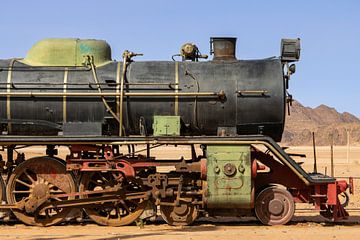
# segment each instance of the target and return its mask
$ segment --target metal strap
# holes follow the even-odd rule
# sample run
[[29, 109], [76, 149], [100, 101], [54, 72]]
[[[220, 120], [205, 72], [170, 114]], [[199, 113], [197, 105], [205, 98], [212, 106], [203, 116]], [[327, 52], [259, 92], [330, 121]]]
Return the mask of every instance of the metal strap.
[[[16, 60], [17, 59], [12, 59], [9, 65], [8, 73], [7, 78], [7, 93], [10, 93], [11, 91], [12, 83], [12, 71], [14, 63]], [[8, 124], [8, 133], [11, 133], [11, 98], [9, 94], [7, 97], [7, 99], [6, 108]]]
[[[175, 62], [175, 93], [178, 93], [179, 87], [179, 63], [177, 62]], [[175, 101], [174, 105], [175, 109], [175, 114], [176, 116], [179, 115], [179, 96], [177, 95], [175, 95]]]
[[67, 122], [67, 104], [66, 97], [67, 99], [66, 94], [67, 90], [68, 74], [68, 68], [65, 68], [64, 75], [63, 84], [64, 82], [63, 89], [63, 94], [64, 92], [63, 101], [63, 123]]
[[[118, 94], [120, 93], [120, 81], [121, 63], [119, 62], [117, 63], [116, 78], [116, 94]], [[116, 98], [117, 113], [119, 120], [120, 118], [120, 113], [122, 110], [120, 106], [120, 97], [121, 96], [117, 95]], [[119, 136], [121, 136], [121, 131], [122, 131], [120, 127], [119, 129]]]
[[123, 65], [121, 78], [120, 87], [120, 97], [119, 110], [120, 114], [119, 119], [119, 136], [122, 136], [123, 128], [123, 106], [124, 88], [124, 84], [126, 72], [127, 62], [127, 58], [125, 55], [123, 58]]

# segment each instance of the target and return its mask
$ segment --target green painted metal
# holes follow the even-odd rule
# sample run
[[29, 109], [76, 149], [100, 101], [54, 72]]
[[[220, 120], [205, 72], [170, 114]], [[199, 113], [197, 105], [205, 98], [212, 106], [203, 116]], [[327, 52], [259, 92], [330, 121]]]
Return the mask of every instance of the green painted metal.
[[[237, 208], [250, 209], [253, 205], [253, 182], [251, 178], [251, 168], [250, 145], [208, 145], [206, 150], [207, 160], [207, 183], [208, 187], [207, 192], [207, 204], [208, 208]], [[229, 167], [230, 166], [235, 167], [235, 171], [233, 174], [224, 168]]]
[[88, 55], [93, 56], [95, 65], [98, 66], [104, 65], [112, 61], [111, 56], [111, 49], [109, 45], [106, 41], [101, 40], [87, 39], [65, 38], [53, 38], [49, 39], [45, 39], [38, 42], [29, 50], [25, 58], [20, 62], [33, 66], [84, 66], [84, 56]]
[[180, 116], [154, 116], [153, 127], [153, 135], [156, 136], [179, 136], [180, 134]]

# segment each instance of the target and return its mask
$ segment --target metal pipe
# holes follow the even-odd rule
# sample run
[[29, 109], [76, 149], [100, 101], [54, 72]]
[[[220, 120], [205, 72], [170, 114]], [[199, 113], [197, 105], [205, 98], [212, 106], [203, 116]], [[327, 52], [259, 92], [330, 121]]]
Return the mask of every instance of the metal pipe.
[[331, 144], [330, 148], [331, 146], [330, 152], [331, 150], [331, 177], [334, 177], [334, 156], [333, 141], [333, 134], [331, 134]]
[[236, 93], [241, 94], [265, 94], [269, 92], [266, 90], [239, 90], [237, 91], [236, 92]]
[[120, 99], [118, 112], [119, 114], [119, 136], [122, 136], [123, 130], [123, 106], [124, 90], [124, 86], [126, 74], [127, 66], [129, 58], [129, 55], [127, 49], [123, 54], [123, 59], [122, 72], [120, 82]]
[[[139, 82], [137, 83], [124, 83], [124, 85], [146, 85], [144, 86], [151, 85], [149, 86], [158, 85], [168, 86], [171, 85], [180, 85], [177, 83], [158, 83], [154, 82], [144, 83]], [[47, 85], [51, 86], [58, 85], [68, 85], [83, 86], [94, 85], [96, 84], [88, 83], [41, 83], [41, 85]], [[112, 83], [108, 83], [104, 82], [106, 83], [100, 83], [97, 85], [111, 85], [115, 86], [116, 85], [120, 85], [120, 83], [110, 82]], [[38, 83], [16, 83], [16, 86], [17, 85], [34, 85], [38, 86], [40, 84]], [[0, 85], [10, 85], [14, 86], [15, 85], [15, 83], [10, 83], [2, 82], [4, 83], [0, 83]]]
[[347, 162], [349, 165], [350, 148], [350, 129], [346, 129], [347, 141], [347, 155], [346, 153]]
[[316, 151], [315, 137], [315, 133], [313, 131], [312, 133], [313, 147], [314, 161], [313, 172], [316, 173], [317, 173], [317, 166]]
[[0, 96], [21, 97], [37, 97], [35, 96], [44, 97], [60, 97], [67, 96], [82, 97], [111, 96], [122, 96], [142, 97], [140, 96], [149, 97], [160, 97], [185, 96], [183, 97], [190, 96], [200, 96], [209, 97], [211, 96], [222, 97], [226, 95], [222, 92], [189, 92], [179, 93], [171, 92], [167, 93], [161, 92], [124, 92], [123, 94], [114, 92], [108, 93], [103, 93], [105, 92], [100, 93], [82, 92], [68, 92], [66, 93], [60, 92], [9, 92], [11, 93], [4, 92], [0, 92]]

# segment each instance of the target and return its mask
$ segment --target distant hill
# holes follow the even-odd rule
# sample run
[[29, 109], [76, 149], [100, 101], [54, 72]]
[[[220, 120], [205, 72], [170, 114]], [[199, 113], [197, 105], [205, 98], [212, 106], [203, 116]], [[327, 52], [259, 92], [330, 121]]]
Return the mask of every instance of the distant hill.
[[337, 112], [335, 108], [332, 108], [323, 104], [315, 108], [305, 107], [295, 100], [290, 109], [290, 116], [286, 116], [285, 130], [283, 136], [282, 143], [289, 145], [312, 145], [312, 132], [315, 132], [316, 145], [330, 145], [331, 134], [333, 134], [334, 144], [337, 145], [346, 145], [347, 141], [347, 131], [349, 131], [350, 137], [350, 145], [360, 145], [360, 119], [353, 115], [347, 112], [341, 113]]

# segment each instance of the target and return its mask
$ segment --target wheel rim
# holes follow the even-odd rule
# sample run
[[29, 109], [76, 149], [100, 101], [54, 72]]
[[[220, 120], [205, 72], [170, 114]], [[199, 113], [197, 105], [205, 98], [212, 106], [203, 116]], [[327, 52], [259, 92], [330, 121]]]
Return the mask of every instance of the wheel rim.
[[[57, 159], [49, 157], [39, 157], [27, 160], [16, 167], [15, 170], [10, 177], [7, 186], [7, 200], [9, 204], [16, 204], [24, 199], [27, 201], [35, 196], [35, 197], [42, 196], [47, 193], [54, 194], [59, 194], [75, 192], [77, 187], [71, 174], [67, 173], [66, 168], [64, 163]], [[12, 209], [13, 213], [19, 220], [28, 225], [43, 226], [50, 226], [59, 223], [64, 220], [71, 211], [71, 209], [49, 209], [44, 212], [35, 213], [28, 213], [24, 210]], [[73, 199], [73, 197], [64, 197], [60, 198], [48, 199], [47, 202], [69, 199]]]
[[171, 206], [161, 205], [160, 208], [161, 215], [164, 220], [170, 225], [179, 226], [183, 226], [192, 224], [196, 219], [198, 215], [198, 210], [195, 206], [188, 203], [180, 203], [180, 205], [175, 207], [176, 206]]
[[344, 206], [344, 208], [348, 206], [350, 198], [347, 192], [343, 192], [339, 194], [338, 193], [338, 198], [340, 203], [343, 208]]
[[2, 177], [0, 175], [0, 201], [1, 203], [4, 199], [5, 201], [5, 185]]
[[294, 215], [295, 204], [292, 196], [287, 190], [277, 187], [270, 187], [263, 190], [257, 197], [255, 205], [255, 213], [257, 217], [263, 224], [270, 225], [282, 225], [288, 223]]
[[[93, 207], [89, 207], [85, 208], [85, 211], [92, 220], [100, 225], [109, 226], [119, 226], [128, 225], [132, 223], [139, 218], [144, 211], [147, 205], [147, 201], [143, 199], [137, 199], [135, 200], [123, 200], [115, 203], [107, 203]], [[82, 177], [79, 190], [80, 192], [89, 191], [104, 190], [118, 186], [119, 186], [120, 182], [116, 180], [120, 177], [120, 173], [116, 173], [108, 172], [104, 173], [98, 172], [93, 172], [89, 173], [85, 173]], [[125, 193], [136, 192], [141, 191], [141, 185], [129, 181], [126, 183], [124, 183], [122, 187], [125, 191]], [[103, 196], [105, 195], [102, 193], [90, 195], [93, 196]], [[80, 198], [87, 198], [87, 195], [81, 195]]]

